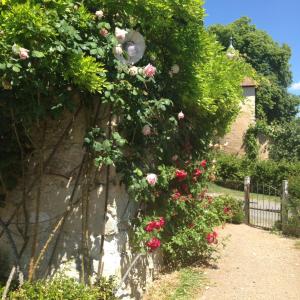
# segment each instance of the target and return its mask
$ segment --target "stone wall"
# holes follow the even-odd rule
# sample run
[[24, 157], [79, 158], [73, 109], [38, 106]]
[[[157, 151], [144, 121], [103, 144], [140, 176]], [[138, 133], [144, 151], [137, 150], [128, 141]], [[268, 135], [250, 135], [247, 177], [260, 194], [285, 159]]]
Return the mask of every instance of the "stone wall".
[[232, 125], [230, 130], [228, 134], [227, 134], [222, 138], [221, 143], [229, 142], [227, 147], [223, 149], [225, 152], [237, 155], [245, 155], [244, 143], [243, 142], [244, 136], [248, 129], [251, 125], [255, 124], [255, 86], [243, 86], [244, 92], [244, 96], [245, 98], [241, 105], [239, 114], [237, 118]]
[[[119, 279], [124, 275], [132, 261], [137, 254], [132, 252], [129, 239], [131, 231], [130, 218], [137, 213], [137, 205], [130, 200], [126, 191], [113, 167], [110, 167], [109, 177], [106, 168], [97, 169], [90, 163], [83, 163], [87, 158], [83, 144], [89, 118], [86, 111], [82, 109], [75, 118], [69, 113], [64, 115], [60, 122], [48, 121], [44, 134], [43, 159], [44, 163], [50, 157], [53, 149], [57, 149], [49, 164], [45, 166], [42, 177], [39, 176], [39, 150], [28, 158], [28, 174], [24, 183], [20, 181], [16, 189], [8, 193], [5, 207], [0, 209], [0, 216], [6, 222], [10, 220], [9, 229], [19, 250], [26, 245], [21, 261], [21, 266], [26, 274], [28, 270], [32, 251], [32, 246], [35, 227], [37, 198], [39, 200], [38, 221], [35, 261], [47, 244], [49, 245], [41, 259], [36, 274], [36, 278], [42, 278], [48, 275], [53, 275], [59, 270], [63, 270], [66, 274], [79, 279], [87, 280], [89, 274], [94, 278], [100, 273], [105, 276], [116, 275]], [[134, 266], [120, 292], [124, 299], [140, 299], [147, 282], [152, 280], [154, 275], [154, 269], [159, 269], [161, 256], [151, 254], [140, 258]], [[10, 244], [6, 234], [0, 229], [0, 254], [7, 253], [11, 265], [14, 259]], [[73, 122], [61, 144], [57, 148], [57, 142], [73, 119]], [[27, 240], [24, 236], [24, 229], [28, 222]], [[26, 194], [26, 206], [20, 204]], [[107, 127], [107, 121], [102, 121], [101, 126]], [[103, 236], [103, 251], [101, 254], [101, 240]], [[107, 214], [104, 218], [106, 207], [107, 199]], [[41, 136], [37, 130], [36, 137]], [[26, 219], [26, 210], [29, 216]], [[102, 116], [107, 114], [104, 110]]]

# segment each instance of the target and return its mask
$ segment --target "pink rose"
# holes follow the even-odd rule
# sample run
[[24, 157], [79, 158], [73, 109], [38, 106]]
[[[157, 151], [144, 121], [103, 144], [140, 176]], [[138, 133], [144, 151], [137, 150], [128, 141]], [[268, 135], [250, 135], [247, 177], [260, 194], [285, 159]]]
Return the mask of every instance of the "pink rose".
[[102, 10], [99, 10], [95, 12], [96, 17], [100, 19], [103, 18], [104, 14]]
[[154, 186], [157, 182], [157, 175], [152, 173], [150, 174], [148, 174], [146, 178], [147, 181], [149, 185]]
[[104, 37], [106, 37], [108, 34], [108, 30], [104, 28], [102, 28], [99, 32], [100, 35]]
[[21, 60], [25, 60], [29, 58], [29, 53], [28, 55], [29, 50], [24, 48], [21, 48], [20, 46], [19, 51], [19, 56]]
[[146, 136], [150, 135], [151, 133], [151, 127], [149, 125], [145, 125], [142, 130], [143, 135]]
[[181, 110], [178, 114], [178, 118], [179, 120], [184, 119], [185, 116], [183, 112]]
[[127, 34], [127, 31], [119, 28], [117, 26], [115, 29], [115, 35], [118, 41], [120, 42], [124, 42], [125, 39]]
[[145, 67], [144, 68], [144, 75], [148, 77], [152, 77], [154, 76], [156, 72], [156, 68], [153, 65], [149, 64]]

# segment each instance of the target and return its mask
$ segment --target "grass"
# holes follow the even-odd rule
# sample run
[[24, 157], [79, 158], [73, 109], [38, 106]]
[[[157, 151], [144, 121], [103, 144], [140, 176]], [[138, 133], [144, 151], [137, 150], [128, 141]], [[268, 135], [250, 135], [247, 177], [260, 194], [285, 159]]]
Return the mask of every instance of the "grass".
[[[223, 187], [222, 187], [213, 183], [209, 183], [208, 186], [208, 191], [209, 193], [226, 194], [235, 197], [239, 199], [244, 199], [244, 192]], [[255, 193], [251, 193], [250, 195], [250, 199], [255, 201], [256, 200], [269, 200], [277, 202], [280, 201], [280, 198], [276, 196], [259, 194]]]
[[295, 248], [299, 250], [300, 250], [300, 240], [299, 240], [295, 242]]
[[150, 287], [148, 292], [143, 299], [146, 300], [193, 300], [198, 298], [202, 287], [203, 287], [206, 281], [205, 280], [203, 273], [200, 269], [196, 268], [187, 267], [171, 273], [164, 275], [158, 280], [153, 283], [152, 287]]

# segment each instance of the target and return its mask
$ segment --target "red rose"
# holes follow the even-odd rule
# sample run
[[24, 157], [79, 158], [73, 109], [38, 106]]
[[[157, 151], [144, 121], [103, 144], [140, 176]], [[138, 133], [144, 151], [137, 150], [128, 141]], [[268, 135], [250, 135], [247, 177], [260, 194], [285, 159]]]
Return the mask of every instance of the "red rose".
[[231, 210], [232, 209], [228, 207], [224, 207], [224, 213], [226, 214], [230, 214]]
[[184, 180], [187, 176], [187, 172], [186, 172], [183, 170], [176, 170], [176, 178], [180, 181]]
[[216, 231], [212, 231], [214, 232], [207, 234], [206, 239], [209, 244], [215, 243], [215, 245], [218, 241], [217, 242], [217, 237], [218, 235]]
[[159, 229], [163, 227], [165, 225], [165, 221], [163, 217], [159, 217], [161, 218], [157, 221], [152, 221], [147, 224], [145, 228], [145, 231], [150, 232], [151, 232], [155, 229]]
[[148, 223], [145, 228], [145, 231], [150, 232], [152, 232], [153, 231], [155, 227], [154, 228], [155, 223], [154, 225], [153, 221], [152, 221]]
[[207, 161], [206, 160], [202, 160], [200, 164], [203, 168], [206, 168], [207, 164]]
[[210, 234], [207, 234], [206, 239], [209, 244], [212, 244], [214, 242], [214, 238], [212, 233], [208, 233]]
[[163, 227], [165, 225], [165, 221], [163, 217], [160, 217], [159, 221], [153, 221], [154, 225], [153, 225], [155, 229], [159, 229]]
[[160, 221], [160, 226], [161, 228], [164, 227], [165, 223], [165, 221], [163, 217], [160, 217], [159, 223]]
[[161, 243], [159, 239], [155, 237], [154, 236], [151, 240], [146, 243], [146, 245], [150, 248], [150, 252], [151, 252], [158, 248], [159, 246], [160, 248]]
[[196, 170], [195, 168], [193, 175], [196, 177], [198, 177], [204, 172], [198, 168]]

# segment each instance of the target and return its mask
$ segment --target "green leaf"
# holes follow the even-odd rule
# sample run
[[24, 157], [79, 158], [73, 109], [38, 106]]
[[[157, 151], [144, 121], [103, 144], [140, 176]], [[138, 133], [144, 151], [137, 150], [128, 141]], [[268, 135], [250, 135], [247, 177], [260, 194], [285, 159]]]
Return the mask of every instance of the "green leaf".
[[45, 56], [45, 54], [43, 52], [34, 50], [32, 52], [32, 57], [41, 58]]
[[20, 68], [17, 66], [15, 64], [12, 68], [13, 71], [18, 73], [19, 71], [20, 73]]

